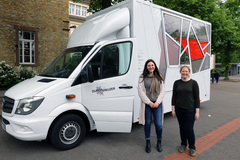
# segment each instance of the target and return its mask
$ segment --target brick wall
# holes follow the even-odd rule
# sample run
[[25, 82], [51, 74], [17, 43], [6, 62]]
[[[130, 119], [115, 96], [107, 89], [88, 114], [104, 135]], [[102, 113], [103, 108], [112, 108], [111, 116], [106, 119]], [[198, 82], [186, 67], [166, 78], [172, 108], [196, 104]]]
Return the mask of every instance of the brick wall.
[[62, 21], [69, 21], [68, 0], [2, 0], [0, 4], [0, 41], [0, 61], [6, 61], [6, 63], [12, 66], [17, 66], [16, 62], [17, 56], [18, 46], [16, 28], [22, 28], [35, 29], [38, 34], [38, 65], [31, 66], [36, 70], [41, 70], [45, 67], [59, 54], [63, 51], [67, 44], [68, 38], [68, 32], [63, 30], [63, 28], [68, 28], [69, 23], [65, 23]]

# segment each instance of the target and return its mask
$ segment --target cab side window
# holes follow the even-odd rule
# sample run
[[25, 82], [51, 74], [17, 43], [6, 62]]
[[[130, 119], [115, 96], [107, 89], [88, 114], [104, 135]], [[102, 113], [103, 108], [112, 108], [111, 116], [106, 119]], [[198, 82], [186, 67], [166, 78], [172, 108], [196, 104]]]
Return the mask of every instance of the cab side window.
[[[94, 82], [96, 80], [97, 80], [114, 77], [119, 76], [124, 74], [128, 71], [130, 63], [131, 57], [132, 47], [132, 43], [130, 42], [124, 42], [120, 43], [117, 43], [108, 45], [101, 48], [94, 56], [82, 71], [83, 73], [87, 73], [88, 66], [91, 66], [92, 73]], [[87, 81], [86, 77], [85, 80], [82, 80], [82, 83], [87, 82]]]

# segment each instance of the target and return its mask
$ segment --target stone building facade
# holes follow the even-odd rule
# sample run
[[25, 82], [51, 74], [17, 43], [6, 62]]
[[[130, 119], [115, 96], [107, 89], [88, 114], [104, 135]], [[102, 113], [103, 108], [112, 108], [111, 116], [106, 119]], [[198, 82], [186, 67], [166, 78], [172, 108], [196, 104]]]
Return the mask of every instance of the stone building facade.
[[69, 0], [26, 0], [28, 1], [20, 0], [1, 0], [0, 7], [0, 25], [1, 23], [0, 32], [0, 61], [6, 61], [6, 63], [12, 66], [29, 66], [36, 70], [40, 71], [45, 67], [58, 55], [66, 48], [67, 43], [69, 36], [69, 32], [65, 29], [69, 28]]

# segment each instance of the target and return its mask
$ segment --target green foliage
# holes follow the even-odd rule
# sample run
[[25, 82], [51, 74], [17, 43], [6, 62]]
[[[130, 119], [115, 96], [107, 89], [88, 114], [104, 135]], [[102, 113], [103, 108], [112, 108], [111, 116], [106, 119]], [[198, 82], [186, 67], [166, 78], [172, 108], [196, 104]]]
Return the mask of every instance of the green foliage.
[[228, 77], [224, 77], [224, 80], [230, 80], [230, 78]]
[[219, 54], [220, 58], [219, 57], [222, 66], [226, 68], [225, 75], [227, 78], [228, 76], [228, 69], [232, 66], [229, 64], [235, 62], [239, 62], [238, 56], [239, 57], [240, 41], [240, 33], [239, 26], [240, 24], [239, 19], [240, 13], [239, 0], [227, 0], [226, 2], [218, 1], [218, 8], [217, 8], [215, 13], [213, 14], [211, 18], [213, 26], [212, 31], [213, 29], [213, 40], [212, 44], [214, 51], [214, 52]]
[[4, 62], [0, 62], [0, 87], [9, 87], [13, 85], [14, 84], [18, 83], [18, 74], [14, 71], [13, 67], [10, 66], [3, 61]]
[[153, 0], [153, 4], [154, 3], [167, 8], [180, 12], [203, 20], [205, 19], [207, 15], [211, 14], [215, 8], [215, 0], [180, 0], [182, 1], [176, 0], [170, 0], [172, 1], [166, 0]]
[[19, 81], [22, 81], [33, 77], [38, 74], [37, 73], [37, 72], [33, 70], [30, 68], [24, 68], [20, 66], [18, 68], [18, 73], [17, 71], [18, 75]]
[[0, 87], [2, 87], [7, 88], [12, 86], [24, 80], [34, 77], [34, 76], [38, 73], [33, 70], [29, 68], [22, 68], [20, 65], [17, 69], [17, 71], [15, 71], [13, 67], [8, 65], [5, 61], [1, 61], [3, 62], [0, 62]]
[[219, 73], [220, 75], [223, 70], [224, 72], [224, 68], [215, 68], [214, 71]]
[[235, 63], [240, 63], [240, 55], [239, 51], [234, 51], [232, 54], [232, 61], [230, 62]]

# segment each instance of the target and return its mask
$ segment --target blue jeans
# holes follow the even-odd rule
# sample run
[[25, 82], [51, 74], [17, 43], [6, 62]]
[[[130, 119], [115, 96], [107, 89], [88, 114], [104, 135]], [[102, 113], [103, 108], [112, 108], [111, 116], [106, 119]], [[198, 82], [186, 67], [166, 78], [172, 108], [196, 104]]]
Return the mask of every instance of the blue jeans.
[[159, 104], [158, 108], [152, 108], [148, 105], [146, 103], [145, 108], [145, 124], [144, 128], [145, 134], [145, 138], [149, 140], [150, 138], [151, 127], [152, 117], [153, 114], [154, 120], [155, 128], [157, 136], [157, 137], [160, 141], [162, 138], [162, 104], [163, 103]]
[[183, 145], [187, 146], [187, 144], [189, 144], [189, 148], [192, 149], [196, 149], [195, 146], [195, 140], [194, 127], [195, 117], [196, 109], [184, 109], [177, 107], [175, 107], [175, 112], [179, 123], [180, 133], [181, 141], [181, 145]]

